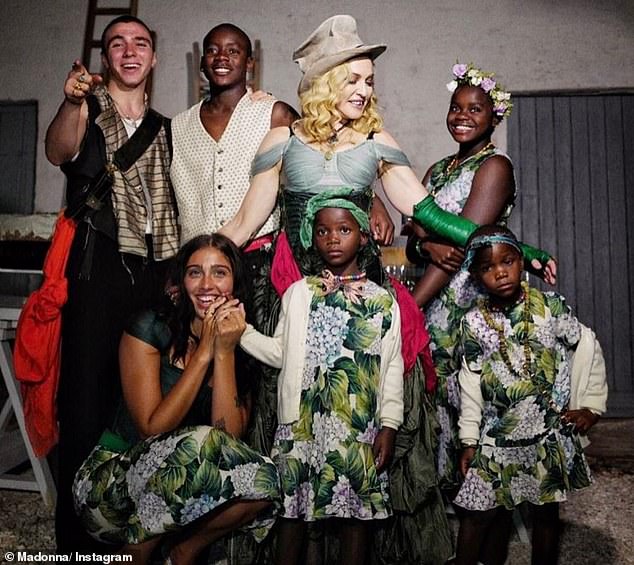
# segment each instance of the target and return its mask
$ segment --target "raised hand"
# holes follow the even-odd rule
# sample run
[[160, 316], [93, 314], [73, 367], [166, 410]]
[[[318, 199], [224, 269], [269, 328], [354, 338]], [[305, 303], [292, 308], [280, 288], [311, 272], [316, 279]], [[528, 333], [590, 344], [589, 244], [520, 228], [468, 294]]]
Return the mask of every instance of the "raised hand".
[[90, 74], [80, 60], [75, 60], [64, 84], [64, 95], [66, 100], [71, 103], [77, 105], [81, 105], [85, 99], [87, 95], [91, 93], [95, 87], [103, 83], [103, 77], [99, 74]]

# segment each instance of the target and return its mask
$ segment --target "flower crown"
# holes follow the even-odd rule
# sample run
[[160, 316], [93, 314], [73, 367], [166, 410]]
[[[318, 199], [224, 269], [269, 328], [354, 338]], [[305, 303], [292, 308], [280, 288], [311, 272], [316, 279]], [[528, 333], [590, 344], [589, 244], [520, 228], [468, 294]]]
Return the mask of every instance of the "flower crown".
[[485, 72], [476, 67], [472, 63], [466, 64], [457, 63], [451, 68], [455, 79], [446, 85], [448, 90], [453, 93], [458, 86], [468, 85], [469, 86], [478, 86], [490, 97], [493, 103], [493, 111], [500, 120], [510, 115], [513, 105], [510, 101], [511, 96], [510, 92], [504, 90], [502, 86], [494, 80], [494, 73]]

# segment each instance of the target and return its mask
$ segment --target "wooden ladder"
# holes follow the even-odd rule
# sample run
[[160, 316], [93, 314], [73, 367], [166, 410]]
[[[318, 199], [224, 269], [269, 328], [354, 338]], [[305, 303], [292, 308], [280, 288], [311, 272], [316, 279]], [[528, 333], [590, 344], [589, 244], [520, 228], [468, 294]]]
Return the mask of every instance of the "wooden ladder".
[[87, 15], [83, 49], [82, 61], [84, 65], [89, 72], [100, 72], [101, 68], [101, 61], [99, 57], [95, 58], [100, 62], [94, 64], [96, 68], [91, 68], [91, 57], [95, 49], [99, 53], [101, 48], [100, 37], [94, 38], [96, 18], [100, 16], [111, 16], [112, 18], [123, 15], [128, 15], [137, 16], [138, 0], [130, 0], [128, 6], [114, 7], [100, 7], [98, 0], [90, 0]]

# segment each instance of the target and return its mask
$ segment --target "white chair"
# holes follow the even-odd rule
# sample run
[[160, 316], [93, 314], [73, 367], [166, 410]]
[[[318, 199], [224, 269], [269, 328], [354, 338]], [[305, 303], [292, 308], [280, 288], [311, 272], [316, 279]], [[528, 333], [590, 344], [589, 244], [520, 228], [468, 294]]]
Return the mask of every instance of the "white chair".
[[[24, 298], [12, 296], [0, 295], [0, 369], [8, 394], [0, 412], [0, 488], [39, 492], [47, 506], [53, 507], [56, 500], [56, 490], [46, 458], [38, 458], [33, 452], [26, 429], [19, 386], [15, 379], [11, 342], [15, 337], [15, 330]], [[26, 462], [30, 463], [33, 472], [15, 473], [11, 471]], [[11, 426], [13, 413], [17, 422], [17, 428]]]

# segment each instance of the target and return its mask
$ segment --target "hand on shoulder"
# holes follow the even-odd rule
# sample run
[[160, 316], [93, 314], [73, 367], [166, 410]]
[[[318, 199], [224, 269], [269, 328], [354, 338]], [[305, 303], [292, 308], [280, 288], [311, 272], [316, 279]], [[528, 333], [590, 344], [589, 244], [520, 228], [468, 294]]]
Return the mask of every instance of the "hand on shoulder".
[[271, 128], [282, 127], [287, 127], [300, 118], [298, 113], [288, 104], [282, 101], [276, 101], [275, 105], [274, 105], [271, 117]]

